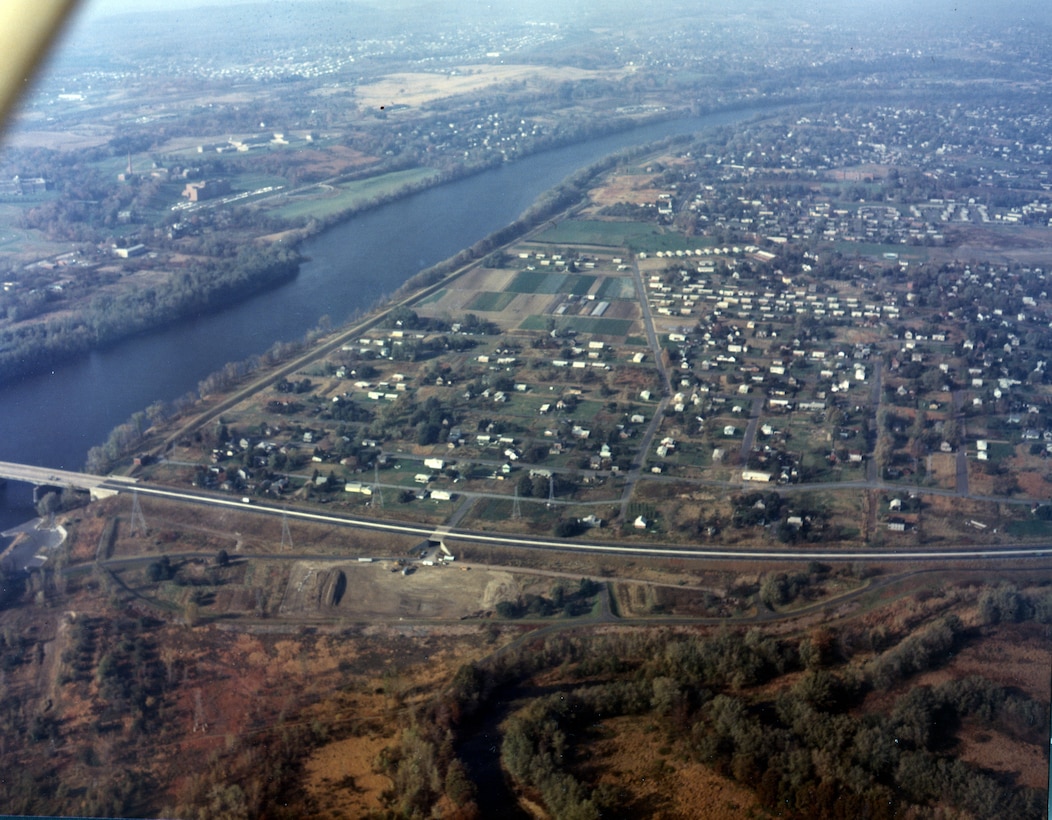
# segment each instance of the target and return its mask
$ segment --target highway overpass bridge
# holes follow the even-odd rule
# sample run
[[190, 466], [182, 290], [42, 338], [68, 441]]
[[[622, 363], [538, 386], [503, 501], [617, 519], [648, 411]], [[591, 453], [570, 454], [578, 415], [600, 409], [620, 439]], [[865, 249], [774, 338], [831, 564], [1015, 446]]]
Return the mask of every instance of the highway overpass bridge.
[[100, 499], [115, 495], [123, 488], [129, 488], [136, 483], [136, 479], [119, 476], [101, 476], [71, 471], [7, 462], [0, 462], [0, 478], [28, 483], [38, 487], [71, 488], [90, 492], [92, 499]]

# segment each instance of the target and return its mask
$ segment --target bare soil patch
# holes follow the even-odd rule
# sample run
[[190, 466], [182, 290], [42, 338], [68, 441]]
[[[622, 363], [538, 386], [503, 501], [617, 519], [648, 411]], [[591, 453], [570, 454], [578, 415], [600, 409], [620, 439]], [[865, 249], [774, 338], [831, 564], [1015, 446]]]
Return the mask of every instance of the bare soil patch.
[[656, 204], [659, 194], [668, 192], [666, 189], [652, 185], [654, 175], [630, 174], [619, 174], [611, 177], [608, 182], [589, 191], [589, 197], [592, 203], [598, 208], [620, 203], [628, 203], [637, 205]]
[[930, 471], [929, 476], [935, 480], [938, 487], [945, 489], [956, 489], [956, 454], [937, 453], [930, 456]]

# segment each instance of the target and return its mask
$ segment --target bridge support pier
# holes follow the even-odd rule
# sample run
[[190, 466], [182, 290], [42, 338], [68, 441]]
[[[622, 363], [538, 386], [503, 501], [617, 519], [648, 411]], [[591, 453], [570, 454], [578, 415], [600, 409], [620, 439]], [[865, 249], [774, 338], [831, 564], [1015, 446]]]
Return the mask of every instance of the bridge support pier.
[[58, 486], [43, 484], [40, 485], [34, 485], [32, 497], [33, 497], [33, 503], [36, 504], [46, 495], [52, 492], [62, 494], [63, 488]]

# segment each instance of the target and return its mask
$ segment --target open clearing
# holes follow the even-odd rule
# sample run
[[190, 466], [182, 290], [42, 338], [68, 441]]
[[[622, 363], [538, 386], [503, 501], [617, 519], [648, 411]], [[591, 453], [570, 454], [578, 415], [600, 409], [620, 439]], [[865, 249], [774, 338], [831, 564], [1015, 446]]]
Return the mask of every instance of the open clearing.
[[415, 168], [335, 186], [322, 184], [310, 189], [302, 197], [281, 199], [282, 204], [273, 210], [280, 218], [290, 219], [304, 217], [325, 218], [388, 196], [408, 186], [429, 183], [438, 173], [428, 169]]
[[467, 65], [453, 68], [443, 73], [429, 73], [417, 72], [392, 74], [376, 82], [363, 85], [356, 90], [356, 97], [362, 106], [372, 109], [395, 106], [419, 107], [439, 99], [477, 93], [493, 86], [510, 83], [523, 83], [538, 90], [551, 88], [552, 84], [560, 82], [604, 79], [623, 76], [625, 71], [608, 72], [587, 70], [568, 67], [547, 67], [524, 65]]
[[394, 562], [355, 563], [308, 561], [298, 561], [291, 568], [278, 613], [283, 617], [324, 614], [361, 621], [421, 618], [452, 620], [490, 612], [501, 601], [515, 601], [525, 593], [544, 594], [551, 588], [551, 578], [476, 567], [470, 570], [458, 565], [416, 567], [406, 576]]

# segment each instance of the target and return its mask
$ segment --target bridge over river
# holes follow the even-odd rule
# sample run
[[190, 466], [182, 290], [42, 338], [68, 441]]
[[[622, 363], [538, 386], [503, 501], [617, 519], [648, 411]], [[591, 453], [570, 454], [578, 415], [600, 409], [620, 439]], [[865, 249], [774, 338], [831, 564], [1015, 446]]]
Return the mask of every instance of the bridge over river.
[[93, 499], [100, 499], [116, 495], [122, 488], [127, 488], [137, 483], [136, 479], [119, 476], [103, 476], [9, 462], [0, 462], [0, 478], [8, 480], [23, 482], [39, 487], [70, 488], [89, 491]]

